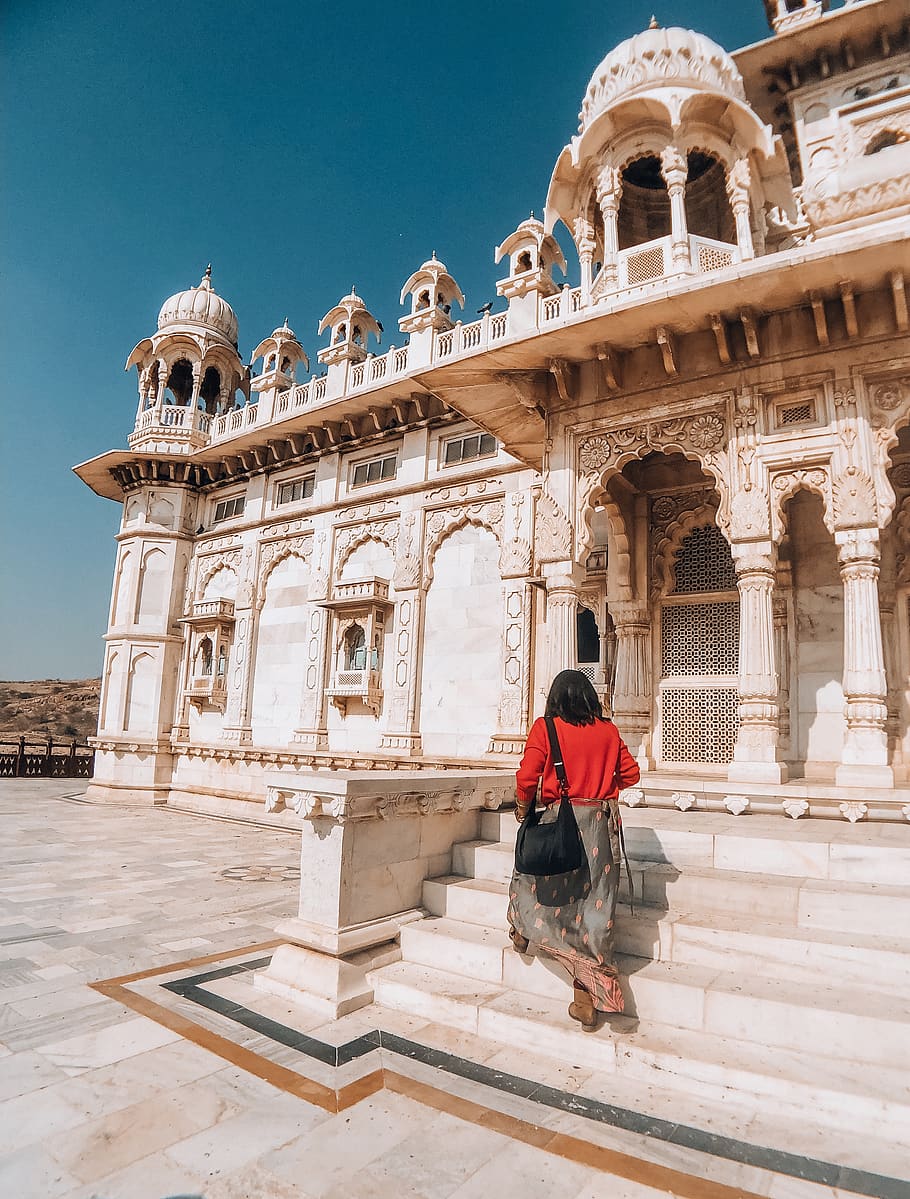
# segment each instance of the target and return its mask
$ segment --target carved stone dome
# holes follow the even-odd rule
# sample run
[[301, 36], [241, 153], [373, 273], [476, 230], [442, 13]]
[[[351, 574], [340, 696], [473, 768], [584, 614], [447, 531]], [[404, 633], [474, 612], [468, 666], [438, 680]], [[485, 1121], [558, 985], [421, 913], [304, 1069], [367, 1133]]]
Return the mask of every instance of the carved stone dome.
[[161, 307], [158, 318], [158, 330], [171, 326], [190, 324], [199, 325], [219, 333], [233, 345], [237, 344], [238, 328], [237, 319], [230, 305], [214, 291], [211, 281], [211, 266], [209, 266], [198, 286], [171, 296]]
[[742, 79], [734, 61], [724, 49], [704, 35], [688, 29], [673, 27], [664, 29], [652, 27], [622, 42], [605, 57], [593, 74], [585, 95], [579, 116], [581, 133], [588, 128], [599, 115], [620, 99], [656, 87], [676, 85], [717, 92], [743, 100], [745, 95]]

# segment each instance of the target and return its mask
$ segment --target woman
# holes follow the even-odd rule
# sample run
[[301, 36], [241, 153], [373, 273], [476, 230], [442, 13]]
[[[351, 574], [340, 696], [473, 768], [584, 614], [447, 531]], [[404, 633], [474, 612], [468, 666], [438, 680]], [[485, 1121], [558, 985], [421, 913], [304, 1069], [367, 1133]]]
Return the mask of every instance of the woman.
[[[575, 998], [568, 1014], [588, 1028], [596, 1027], [599, 1012], [622, 1012], [623, 1002], [613, 958], [613, 928], [621, 864], [618, 791], [639, 781], [640, 771], [612, 721], [604, 717], [599, 699], [588, 677], [578, 670], [564, 670], [555, 677], [548, 695], [544, 716], [553, 718], [566, 770], [573, 809], [585, 847], [587, 863], [578, 870], [562, 875], [534, 877], [513, 872], [508, 913], [512, 943], [521, 954], [533, 943], [536, 951], [554, 958], [572, 975]], [[517, 776], [516, 820], [524, 820], [542, 778], [541, 801], [548, 805], [559, 799], [559, 789], [544, 718], [540, 718], [532, 725]]]

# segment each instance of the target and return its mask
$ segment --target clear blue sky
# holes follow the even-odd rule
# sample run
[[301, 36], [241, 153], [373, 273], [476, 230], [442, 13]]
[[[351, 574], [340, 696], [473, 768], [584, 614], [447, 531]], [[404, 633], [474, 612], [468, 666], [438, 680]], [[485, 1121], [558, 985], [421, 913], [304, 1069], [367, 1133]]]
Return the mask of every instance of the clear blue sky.
[[135, 372], [121, 369], [133, 345], [152, 331], [165, 297], [196, 283], [210, 260], [215, 288], [237, 312], [243, 356], [286, 315], [313, 359], [318, 319], [354, 284], [387, 329], [386, 340], [400, 345], [398, 293], [406, 277], [435, 249], [466, 292], [468, 317], [496, 292], [492, 249], [533, 208], [541, 212], [552, 165], [574, 131], [584, 90], [595, 66], [616, 43], [646, 26], [653, 6], [662, 25], [689, 25], [732, 49], [769, 36], [761, 0], [514, 2], [510, 0], [320, 4], [305, 0], [168, 0], [132, 4], [107, 0], [7, 0], [4, 6], [2, 278], [0, 285], [0, 394], [3, 404], [1, 678], [82, 677], [100, 673], [119, 507], [95, 496], [69, 472], [72, 465], [125, 442], [136, 408]]

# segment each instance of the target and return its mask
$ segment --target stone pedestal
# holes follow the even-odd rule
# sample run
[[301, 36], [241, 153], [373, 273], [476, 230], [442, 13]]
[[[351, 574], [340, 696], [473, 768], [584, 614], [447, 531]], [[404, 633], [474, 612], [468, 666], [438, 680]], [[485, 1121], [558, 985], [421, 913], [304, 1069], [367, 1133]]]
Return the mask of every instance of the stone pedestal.
[[368, 971], [398, 958], [397, 936], [402, 925], [424, 917], [420, 909], [424, 879], [450, 872], [452, 845], [479, 837], [481, 812], [498, 808], [515, 793], [512, 772], [416, 772], [342, 771], [271, 775], [268, 781], [267, 807], [274, 812], [290, 806], [301, 816], [301, 877], [297, 917], [278, 926], [278, 934], [288, 938], [255, 981], [259, 988], [296, 1000], [332, 1019], [373, 1001]]

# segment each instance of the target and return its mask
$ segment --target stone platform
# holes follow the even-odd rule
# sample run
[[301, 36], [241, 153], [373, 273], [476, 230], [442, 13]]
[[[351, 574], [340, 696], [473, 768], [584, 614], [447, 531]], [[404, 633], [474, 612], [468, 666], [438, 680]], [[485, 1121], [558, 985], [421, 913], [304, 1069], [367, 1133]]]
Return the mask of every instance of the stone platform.
[[[272, 929], [296, 909], [300, 831], [254, 827], [157, 808], [86, 804], [71, 782], [0, 784], [5, 836], [0, 908], [0, 1194], [69, 1199], [162, 1199], [180, 1194], [215, 1199], [342, 1199], [483, 1199], [491, 1193], [574, 1199], [752, 1199], [835, 1199], [904, 1196], [910, 1183], [900, 1151], [904, 1096], [901, 945], [849, 939], [836, 944], [835, 963], [868, 953], [878, 973], [866, 1010], [839, 1014], [839, 1064], [813, 1048], [787, 1049], [762, 1010], [786, 999], [782, 1029], [805, 1007], [826, 1011], [821, 979], [830, 967], [831, 928], [811, 925], [798, 897], [838, 883], [837, 872], [872, 830], [842, 823], [805, 821], [795, 826], [814, 868], [791, 898], [791, 937], [753, 927], [747, 949], [738, 944], [745, 926], [719, 929], [710, 889], [699, 890], [748, 828], [773, 856], [775, 836], [761, 834], [764, 817], [705, 817], [694, 839], [680, 813], [628, 813], [627, 830], [636, 855], [636, 890], [648, 875], [663, 880], [621, 930], [637, 1016], [588, 1036], [565, 1016], [565, 983], [504, 945], [502, 890], [512, 816], [478, 813], [482, 837], [457, 847], [447, 873], [423, 885], [430, 913], [464, 895], [467, 907], [419, 920], [402, 930], [402, 959], [376, 972], [377, 1001], [335, 1021], [252, 985], [277, 947]], [[796, 954], [777, 998], [763, 995], [735, 1036], [710, 1023], [734, 1018], [736, 989], [718, 983], [731, 943], [746, 992], [757, 976], [777, 977], [783, 941], [792, 947], [814, 929], [817, 960]], [[907, 841], [884, 846], [863, 856], [865, 873], [907, 851]], [[744, 891], [727, 917], [751, 917], [755, 904]], [[892, 1060], [886, 1062], [877, 1033], [891, 1038]], [[793, 891], [792, 875], [778, 874], [774, 885]], [[657, 976], [678, 967], [689, 972], [685, 980]], [[817, 824], [830, 833], [826, 843], [810, 835]], [[827, 860], [805, 848], [827, 843]]]

